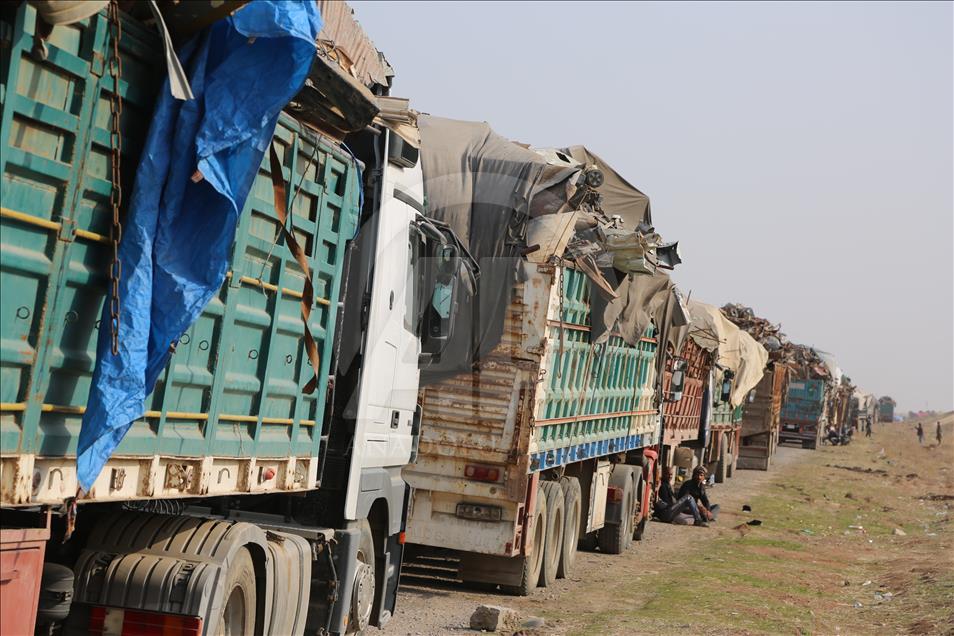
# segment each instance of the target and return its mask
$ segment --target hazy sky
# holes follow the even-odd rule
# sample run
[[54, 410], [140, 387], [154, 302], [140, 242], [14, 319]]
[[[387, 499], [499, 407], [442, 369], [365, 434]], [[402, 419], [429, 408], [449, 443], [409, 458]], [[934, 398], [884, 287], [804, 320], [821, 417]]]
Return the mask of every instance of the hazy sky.
[[793, 340], [833, 352], [846, 373], [867, 391], [895, 396], [901, 410], [954, 406], [954, 130], [954, 15], [951, 3], [731, 3], [665, 4], [581, 3], [404, 3], [352, 2], [358, 18], [397, 71], [392, 94], [411, 98], [413, 108], [439, 116], [487, 121], [502, 135], [538, 146], [587, 145], [651, 198], [655, 225], [667, 240], [679, 239], [684, 262], [673, 275], [679, 286], [707, 303], [743, 302], [782, 327]]

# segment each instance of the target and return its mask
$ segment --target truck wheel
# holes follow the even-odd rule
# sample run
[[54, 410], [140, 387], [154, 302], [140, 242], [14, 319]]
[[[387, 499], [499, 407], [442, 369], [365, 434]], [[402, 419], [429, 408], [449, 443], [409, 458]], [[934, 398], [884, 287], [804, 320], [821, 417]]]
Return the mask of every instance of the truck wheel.
[[374, 540], [368, 519], [362, 519], [357, 525], [361, 535], [358, 546], [357, 563], [357, 570], [353, 586], [350, 613], [346, 633], [361, 633], [369, 626], [375, 595], [375, 567]]
[[546, 587], [553, 584], [556, 579], [565, 536], [565, 502], [563, 490], [559, 482], [555, 481], [540, 482], [541, 494], [546, 495], [547, 505], [547, 519], [543, 561], [539, 582], [540, 587]]
[[564, 537], [557, 572], [557, 578], [567, 578], [574, 567], [579, 539], [581, 511], [581, 489], [578, 479], [574, 477], [563, 477], [560, 481], [564, 494], [564, 504], [565, 524]]
[[619, 554], [626, 550], [632, 542], [633, 532], [632, 520], [633, 516], [633, 479], [625, 479], [622, 483], [623, 495], [621, 503], [622, 508], [621, 515], [621, 523], [608, 523], [598, 532], [598, 542], [601, 552], [609, 554]]
[[546, 538], [547, 514], [546, 496], [542, 488], [537, 491], [535, 510], [535, 517], [533, 525], [531, 541], [532, 551], [530, 555], [523, 558], [523, 564], [521, 582], [515, 586], [501, 586], [502, 590], [508, 593], [519, 596], [529, 596], [537, 586], [542, 569]]
[[254, 566], [251, 556], [247, 548], [241, 548], [236, 554], [228, 569], [228, 577], [225, 584], [224, 605], [219, 616], [216, 633], [220, 636], [253, 636], [255, 629], [257, 594]]

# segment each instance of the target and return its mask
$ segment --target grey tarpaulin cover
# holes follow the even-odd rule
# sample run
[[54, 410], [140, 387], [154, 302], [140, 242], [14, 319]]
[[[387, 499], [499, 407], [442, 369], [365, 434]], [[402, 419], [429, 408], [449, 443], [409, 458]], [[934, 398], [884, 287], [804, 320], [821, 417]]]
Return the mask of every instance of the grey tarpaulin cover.
[[473, 361], [496, 346], [502, 333], [503, 319], [525, 244], [523, 235], [528, 217], [565, 211], [567, 199], [580, 172], [579, 167], [552, 164], [543, 157], [496, 134], [487, 123], [450, 120], [421, 114], [418, 118], [421, 140], [421, 158], [428, 215], [448, 224], [479, 263], [480, 275], [476, 299], [462, 298], [452, 337], [439, 362], [423, 372], [422, 379], [426, 382], [471, 369]]
[[[602, 270], [618, 294], [618, 299], [609, 299], [598, 293], [595, 287], [591, 287], [591, 334], [594, 342], [603, 342], [612, 334], [618, 335], [629, 344], [635, 345], [652, 321], [661, 332], [666, 326], [683, 327], [686, 321], [678, 319], [683, 312], [677, 310], [679, 299], [674, 284], [668, 275], [660, 271], [652, 275], [630, 274], [618, 280], [615, 270]], [[680, 330], [676, 329], [666, 335], [674, 347], [682, 342], [678, 340]]]
[[603, 270], [604, 275], [614, 286], [618, 297], [612, 300], [600, 293], [596, 285], [590, 283], [591, 315], [591, 338], [594, 343], [605, 341], [611, 335], [618, 335], [630, 345], [636, 345], [651, 322], [656, 326], [660, 352], [655, 359], [657, 378], [662, 379], [667, 356], [663, 355], [668, 344], [673, 352], [679, 351], [687, 332], [688, 312], [676, 287], [668, 275], [660, 271], [652, 275], [638, 274], [628, 274], [616, 285], [616, 270]]
[[649, 198], [639, 190], [633, 186], [600, 158], [582, 145], [577, 145], [561, 150], [585, 166], [590, 166], [594, 165], [600, 169], [604, 176], [604, 182], [598, 189], [602, 199], [603, 210], [610, 215], [618, 215], [622, 217], [626, 229], [633, 230], [642, 222], [652, 224]]

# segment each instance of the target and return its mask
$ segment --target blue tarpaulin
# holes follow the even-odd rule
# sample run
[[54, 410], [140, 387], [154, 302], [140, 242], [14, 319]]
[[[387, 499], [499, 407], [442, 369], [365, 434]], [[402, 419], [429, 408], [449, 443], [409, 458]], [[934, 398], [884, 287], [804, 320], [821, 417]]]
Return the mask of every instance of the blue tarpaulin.
[[[171, 346], [189, 328], [224, 282], [238, 218], [275, 129], [280, 111], [301, 88], [313, 62], [321, 19], [314, 1], [292, 2], [259, 0], [216, 23], [187, 43], [179, 53], [196, 99], [184, 102], [172, 98], [167, 80], [159, 98], [139, 166], [120, 248], [122, 267], [119, 354], [112, 355], [108, 298], [104, 307], [98, 341], [96, 366], [77, 448], [78, 481], [87, 492], [133, 422], [144, 415], [146, 398], [169, 359]], [[198, 169], [203, 178], [195, 183], [191, 178]]]

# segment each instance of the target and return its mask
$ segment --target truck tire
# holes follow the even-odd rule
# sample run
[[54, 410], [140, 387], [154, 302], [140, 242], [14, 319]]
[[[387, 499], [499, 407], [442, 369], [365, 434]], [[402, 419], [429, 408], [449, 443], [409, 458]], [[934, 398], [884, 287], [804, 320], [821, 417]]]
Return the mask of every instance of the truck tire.
[[567, 578], [572, 571], [575, 563], [577, 548], [579, 542], [582, 507], [581, 488], [577, 478], [564, 476], [560, 481], [564, 495], [564, 504], [565, 526], [563, 542], [557, 572], [557, 578]]
[[254, 565], [250, 553], [247, 548], [241, 548], [235, 555], [228, 567], [228, 575], [224, 588], [224, 603], [217, 622], [217, 634], [221, 636], [252, 636], [255, 632], [257, 601], [257, 591]]
[[562, 488], [558, 481], [540, 482], [540, 491], [547, 499], [547, 520], [543, 559], [539, 582], [540, 587], [547, 587], [555, 583], [565, 535], [565, 500]]
[[361, 536], [358, 544], [357, 565], [357, 570], [353, 584], [352, 599], [346, 634], [363, 633], [369, 627], [376, 591], [374, 540], [370, 525], [367, 519], [362, 519], [356, 524]]
[[547, 512], [546, 497], [541, 487], [537, 492], [535, 511], [535, 518], [531, 532], [531, 543], [532, 551], [530, 555], [522, 558], [523, 562], [521, 580], [518, 585], [512, 585], [501, 586], [501, 589], [507, 593], [518, 596], [529, 596], [537, 586], [540, 576], [543, 563], [544, 547], [546, 540]]
[[725, 444], [725, 439], [724, 436], [720, 441], [720, 445], [718, 459], [715, 472], [715, 479], [716, 483], [724, 483], [727, 477], [727, 466]]
[[609, 554], [619, 554], [625, 551], [631, 544], [633, 535], [633, 482], [632, 478], [623, 480], [620, 487], [623, 489], [621, 519], [620, 523], [608, 523], [598, 532], [598, 542], [600, 551]]

